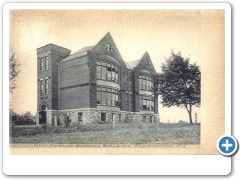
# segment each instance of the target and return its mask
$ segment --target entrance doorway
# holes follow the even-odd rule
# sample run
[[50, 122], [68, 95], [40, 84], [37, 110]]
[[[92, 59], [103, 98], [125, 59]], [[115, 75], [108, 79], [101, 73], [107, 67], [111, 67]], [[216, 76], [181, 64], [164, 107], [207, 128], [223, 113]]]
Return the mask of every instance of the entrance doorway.
[[47, 108], [44, 104], [41, 109], [41, 112], [39, 112], [39, 124], [46, 124], [46, 114]]

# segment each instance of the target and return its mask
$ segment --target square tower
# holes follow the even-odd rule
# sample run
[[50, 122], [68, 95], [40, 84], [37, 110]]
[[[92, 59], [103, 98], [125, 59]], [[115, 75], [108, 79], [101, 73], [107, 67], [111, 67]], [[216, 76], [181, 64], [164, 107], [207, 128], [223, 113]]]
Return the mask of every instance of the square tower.
[[54, 124], [52, 116], [57, 113], [59, 100], [59, 96], [58, 69], [58, 63], [63, 59], [69, 55], [71, 51], [68, 49], [52, 44], [49, 44], [44, 46], [37, 49], [37, 95], [38, 93], [37, 100], [37, 112], [36, 116], [37, 124]]

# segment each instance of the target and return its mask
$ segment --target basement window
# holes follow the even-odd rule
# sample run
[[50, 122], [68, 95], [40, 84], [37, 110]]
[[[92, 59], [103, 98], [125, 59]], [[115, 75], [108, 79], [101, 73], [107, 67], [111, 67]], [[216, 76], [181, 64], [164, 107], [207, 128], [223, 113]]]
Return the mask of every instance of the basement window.
[[82, 116], [82, 112], [81, 112], [79, 113], [78, 114], [78, 122], [82, 122], [83, 121]]
[[101, 121], [104, 122], [106, 121], [106, 113], [101, 113]]

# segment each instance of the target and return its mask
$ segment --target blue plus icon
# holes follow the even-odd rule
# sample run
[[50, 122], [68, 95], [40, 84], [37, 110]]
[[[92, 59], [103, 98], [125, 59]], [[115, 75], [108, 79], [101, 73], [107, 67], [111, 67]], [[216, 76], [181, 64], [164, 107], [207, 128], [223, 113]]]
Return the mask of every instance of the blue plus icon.
[[219, 138], [217, 145], [218, 150], [221, 154], [225, 156], [229, 156], [235, 153], [237, 149], [238, 145], [237, 140], [232, 136], [223, 136]]

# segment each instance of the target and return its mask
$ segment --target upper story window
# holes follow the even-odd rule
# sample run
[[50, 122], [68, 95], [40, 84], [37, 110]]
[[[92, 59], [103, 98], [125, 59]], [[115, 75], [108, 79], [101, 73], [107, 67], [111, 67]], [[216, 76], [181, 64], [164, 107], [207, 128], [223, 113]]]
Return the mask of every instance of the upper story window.
[[43, 71], [44, 65], [44, 60], [42, 56], [40, 59], [40, 71]]
[[49, 94], [49, 77], [44, 77], [46, 78], [41, 78], [40, 81], [40, 93], [41, 95], [45, 94]]
[[126, 104], [130, 103], [130, 105], [133, 105], [133, 96], [132, 92], [130, 92], [126, 91]]
[[145, 66], [149, 66], [150, 68], [150, 64], [149, 60], [146, 60], [144, 63]]
[[109, 44], [105, 44], [105, 51], [109, 52], [113, 52], [114, 50], [114, 48]]
[[44, 94], [44, 80], [42, 80], [44, 79], [40, 80], [40, 94]]
[[49, 69], [49, 65], [48, 56], [46, 56], [45, 59], [45, 70], [48, 70]]
[[132, 79], [133, 75], [132, 77], [132, 71], [131, 70], [127, 70], [126, 82], [132, 83]]
[[119, 78], [120, 70], [119, 66], [116, 65], [112, 63], [104, 62], [99, 61], [98, 63], [97, 61], [97, 79], [100, 79], [114, 82], [119, 83]]
[[144, 75], [140, 75], [139, 78], [139, 89], [144, 90], [154, 91], [153, 90], [153, 80], [151, 76]]
[[49, 80], [47, 79], [45, 79], [45, 94], [48, 94], [49, 84]]

